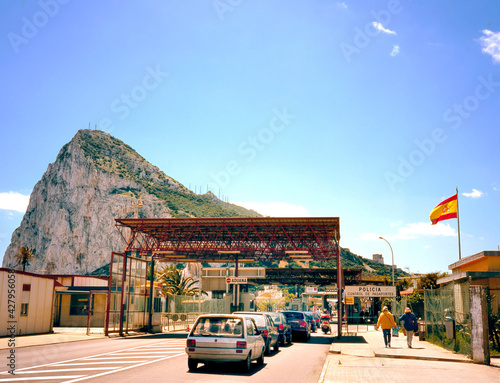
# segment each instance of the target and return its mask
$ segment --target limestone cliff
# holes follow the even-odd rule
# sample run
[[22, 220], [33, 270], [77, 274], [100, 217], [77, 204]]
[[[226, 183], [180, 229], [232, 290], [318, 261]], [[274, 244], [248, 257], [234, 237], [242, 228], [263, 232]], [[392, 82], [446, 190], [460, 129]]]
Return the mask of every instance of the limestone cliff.
[[[111, 251], [123, 251], [124, 242], [115, 227], [115, 218], [132, 217], [136, 215], [142, 218], [190, 216], [256, 216], [256, 213], [214, 198], [213, 194], [197, 195], [149, 163], [129, 146], [106, 133], [95, 130], [81, 130], [61, 150], [55, 162], [50, 165], [40, 181], [36, 184], [30, 197], [29, 205], [19, 228], [13, 233], [11, 243], [5, 252], [3, 267], [12, 267], [16, 262], [14, 256], [20, 246], [28, 246], [34, 249], [37, 255], [25, 270], [32, 272], [58, 274], [85, 274], [109, 263]], [[143, 205], [135, 208], [140, 199]]]

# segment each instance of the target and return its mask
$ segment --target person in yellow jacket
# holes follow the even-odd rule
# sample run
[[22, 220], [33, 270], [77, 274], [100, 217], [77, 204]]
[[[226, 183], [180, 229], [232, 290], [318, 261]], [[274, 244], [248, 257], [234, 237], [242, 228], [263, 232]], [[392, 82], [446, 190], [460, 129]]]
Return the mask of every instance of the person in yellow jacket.
[[389, 311], [387, 306], [384, 306], [380, 315], [377, 321], [376, 330], [380, 327], [382, 328], [385, 346], [386, 348], [392, 346], [390, 345], [391, 339], [391, 329], [396, 326], [396, 324], [393, 316]]

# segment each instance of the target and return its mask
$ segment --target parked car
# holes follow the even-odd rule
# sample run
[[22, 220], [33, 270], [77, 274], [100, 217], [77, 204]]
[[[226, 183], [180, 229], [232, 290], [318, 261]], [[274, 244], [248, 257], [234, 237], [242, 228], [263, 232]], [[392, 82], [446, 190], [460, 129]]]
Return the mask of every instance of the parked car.
[[304, 312], [305, 315], [310, 326], [311, 330], [312, 333], [316, 332], [316, 322], [312, 312]]
[[256, 360], [258, 365], [262, 365], [264, 361], [265, 344], [257, 325], [252, 318], [237, 315], [225, 314], [207, 314], [198, 317], [192, 329], [188, 335], [186, 343], [186, 352], [188, 356], [188, 367], [190, 371], [195, 370], [199, 363], [216, 362], [235, 362], [240, 363], [244, 371], [249, 371], [251, 367], [251, 362]]
[[278, 329], [279, 339], [280, 345], [292, 344], [292, 331], [291, 326], [282, 312], [267, 312], [272, 319], [274, 323]]
[[278, 328], [274, 323], [270, 315], [264, 312], [247, 312], [239, 311], [232, 314], [242, 315], [246, 317], [249, 317], [254, 319], [265, 343], [265, 354], [269, 355], [271, 351], [271, 346], [277, 352], [279, 349], [279, 341]]
[[286, 317], [289, 324], [291, 325], [293, 337], [295, 340], [300, 338], [308, 342], [310, 338], [310, 325], [307, 320], [305, 313], [300, 311], [283, 311], [284, 316]]

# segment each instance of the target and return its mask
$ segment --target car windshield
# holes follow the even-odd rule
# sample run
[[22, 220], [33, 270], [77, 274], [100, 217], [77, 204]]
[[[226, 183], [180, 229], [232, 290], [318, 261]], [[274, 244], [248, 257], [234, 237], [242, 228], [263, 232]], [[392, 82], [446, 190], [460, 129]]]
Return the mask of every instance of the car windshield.
[[195, 326], [190, 336], [207, 336], [230, 337], [243, 337], [243, 326], [242, 322], [240, 318], [208, 317], [200, 318], [200, 319]]

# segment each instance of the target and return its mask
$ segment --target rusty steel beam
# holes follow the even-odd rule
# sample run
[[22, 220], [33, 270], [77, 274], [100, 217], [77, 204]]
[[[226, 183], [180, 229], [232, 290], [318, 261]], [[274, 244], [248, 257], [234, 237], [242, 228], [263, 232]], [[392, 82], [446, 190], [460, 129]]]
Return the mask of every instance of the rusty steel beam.
[[334, 217], [316, 218], [174, 218], [152, 219], [116, 219], [116, 226], [124, 239], [128, 237], [126, 251], [146, 255], [152, 255], [170, 252], [171, 256], [161, 257], [166, 260], [177, 261], [178, 256], [185, 256], [200, 262], [204, 261], [215, 262], [229, 262], [234, 260], [234, 251], [238, 251], [238, 256], [241, 261], [256, 260], [292, 260], [299, 254], [301, 259], [318, 260], [330, 260], [336, 258], [338, 250], [337, 241], [340, 236], [339, 219]]

